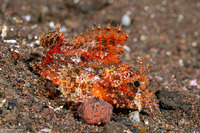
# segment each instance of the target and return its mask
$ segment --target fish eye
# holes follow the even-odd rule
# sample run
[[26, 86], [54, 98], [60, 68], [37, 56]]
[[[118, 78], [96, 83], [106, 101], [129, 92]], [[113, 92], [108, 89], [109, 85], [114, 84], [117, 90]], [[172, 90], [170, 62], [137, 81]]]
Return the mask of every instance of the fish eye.
[[138, 81], [134, 81], [134, 86], [136, 87], [140, 87], [140, 82]]

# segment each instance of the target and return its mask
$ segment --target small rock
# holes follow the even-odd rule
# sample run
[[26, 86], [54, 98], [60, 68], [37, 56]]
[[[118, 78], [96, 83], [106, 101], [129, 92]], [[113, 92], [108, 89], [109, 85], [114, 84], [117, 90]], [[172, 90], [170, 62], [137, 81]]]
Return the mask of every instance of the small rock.
[[133, 133], [139, 133], [139, 128], [137, 127], [135, 128], [134, 128], [130, 131]]
[[192, 42], [191, 46], [192, 45], [194, 47], [196, 47], [198, 44], [196, 42]]
[[49, 27], [53, 29], [56, 29], [56, 24], [52, 21], [49, 22]]
[[21, 17], [27, 21], [27, 22], [31, 20], [31, 16], [30, 15], [26, 15]]
[[105, 123], [109, 121], [112, 114], [113, 106], [109, 103], [105, 101], [96, 99], [89, 99], [81, 105], [79, 106], [78, 111], [80, 117], [84, 119], [86, 123], [91, 124], [98, 124]]
[[129, 119], [122, 119], [122, 124], [126, 126], [131, 126], [133, 122]]
[[31, 88], [31, 85], [28, 81], [27, 83], [26, 81], [25, 86], [29, 88], [30, 86]]
[[145, 119], [144, 122], [147, 126], [149, 123], [149, 121]]
[[138, 113], [138, 111], [134, 111], [129, 114], [129, 118], [134, 124], [139, 123], [140, 123], [139, 111]]
[[7, 122], [7, 119], [6, 118], [2, 118], [3, 123], [4, 122]]
[[123, 15], [121, 22], [122, 25], [125, 26], [129, 26], [131, 24], [131, 20], [130, 16], [131, 12], [129, 11], [127, 11], [127, 13]]
[[4, 41], [4, 39], [7, 35], [7, 31], [8, 27], [5, 25], [3, 25], [1, 31], [1, 37]]
[[3, 107], [6, 102], [6, 99], [3, 99], [2, 101], [1, 99], [0, 108]]
[[8, 99], [8, 101], [6, 102], [8, 102], [7, 106], [7, 110], [11, 110], [16, 106], [17, 102], [17, 100], [15, 99]]
[[13, 110], [8, 113], [5, 117], [6, 120], [10, 122], [15, 122], [17, 119], [19, 114], [19, 110], [15, 107]]
[[189, 85], [192, 86], [198, 86], [197, 79], [193, 79], [195, 80], [191, 80]]
[[33, 132], [33, 128], [32, 125], [28, 124], [30, 123], [25, 123], [25, 128], [27, 132]]
[[139, 129], [139, 133], [146, 133], [146, 129], [145, 126], [141, 125], [140, 125]]
[[123, 133], [123, 126], [118, 122], [112, 122], [114, 121], [110, 122], [106, 123], [106, 124], [102, 132], [103, 133]]
[[185, 121], [185, 119], [183, 117], [178, 123], [178, 125], [184, 125]]
[[182, 68], [184, 65], [183, 59], [179, 59], [179, 64]]
[[22, 92], [24, 94], [22, 95], [27, 95], [28, 93], [28, 91], [25, 87]]
[[40, 130], [42, 131], [40, 132], [51, 132], [51, 129], [45, 128]]
[[149, 38], [145, 35], [141, 35], [140, 40], [144, 42], [145, 41]]
[[180, 98], [179, 97], [178, 93], [176, 92], [169, 91], [165, 90], [160, 90], [155, 93], [158, 99], [159, 99], [159, 103], [160, 107], [159, 105], [160, 108], [168, 110], [180, 108], [182, 103]]

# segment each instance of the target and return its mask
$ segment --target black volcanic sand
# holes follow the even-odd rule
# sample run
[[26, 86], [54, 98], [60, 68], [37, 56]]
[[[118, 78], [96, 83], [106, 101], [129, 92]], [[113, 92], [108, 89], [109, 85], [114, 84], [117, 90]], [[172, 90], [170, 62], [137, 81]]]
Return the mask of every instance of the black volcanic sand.
[[[199, 86], [200, 68], [200, 1], [196, 0], [177, 0], [173, 1], [147, 0], [129, 0], [125, 1], [119, 0], [108, 1], [104, 0], [81, 0], [77, 5], [75, 0], [70, 0], [66, 1], [62, 0], [36, 0], [30, 1], [20, 0], [16, 1], [8, 0], [1, 0], [0, 5], [0, 32], [1, 36], [0, 45], [0, 132], [10, 132], [14, 130], [16, 132], [75, 132], [109, 132], [119, 128], [118, 131], [131, 132], [198, 132], [200, 125], [199, 119], [200, 111], [200, 84]], [[132, 110], [114, 109], [111, 121], [104, 125], [87, 125], [77, 114], [77, 106], [70, 103], [64, 103], [62, 98], [60, 92], [56, 90], [57, 86], [43, 78], [34, 71], [31, 64], [39, 60], [42, 55], [43, 48], [38, 43], [39, 36], [55, 28], [56, 23], [61, 24], [61, 30], [66, 38], [71, 38], [99, 24], [103, 27], [110, 23], [112, 28], [120, 24], [122, 17], [128, 11], [130, 11], [131, 25], [124, 27], [122, 25], [122, 31], [129, 34], [128, 40], [126, 46], [130, 48], [122, 58], [123, 62], [128, 62], [137, 70], [137, 59], [142, 56], [147, 58], [147, 63], [152, 64], [153, 68], [148, 73], [151, 83], [149, 89], [153, 91], [159, 101], [160, 111], [153, 114], [149, 114], [144, 111], [140, 113], [140, 118], [141, 122], [136, 127], [128, 118], [128, 113]]]

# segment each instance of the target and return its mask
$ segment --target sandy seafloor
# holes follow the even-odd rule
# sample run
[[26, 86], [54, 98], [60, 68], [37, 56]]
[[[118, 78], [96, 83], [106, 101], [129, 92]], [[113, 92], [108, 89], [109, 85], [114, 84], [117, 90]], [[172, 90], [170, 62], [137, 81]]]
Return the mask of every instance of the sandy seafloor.
[[[128, 133], [135, 132], [184, 132], [200, 133], [200, 123], [199, 119], [200, 111], [200, 47], [200, 0], [139, 0], [107, 0], [99, 0], [95, 1], [91, 0], [19, 0], [0, 0], [0, 80], [0, 132], [95, 132], [108, 131], [106, 124], [98, 125], [89, 125], [76, 115], [76, 108], [66, 105], [62, 108], [58, 108], [63, 105], [59, 92], [55, 91], [57, 86], [43, 78], [33, 71], [30, 65], [32, 61], [42, 55], [43, 48], [39, 44], [39, 36], [46, 32], [55, 29], [58, 22], [61, 26], [61, 30], [66, 38], [71, 38], [78, 34], [83, 33], [87, 30], [99, 24], [103, 27], [110, 23], [114, 27], [121, 24], [122, 17], [128, 12], [131, 23], [126, 26], [122, 26], [122, 32], [128, 33], [128, 39], [126, 44], [128, 51], [123, 55], [122, 60], [136, 67], [138, 57], [146, 57], [149, 64], [152, 64], [153, 68], [149, 71], [148, 75], [151, 81], [149, 89], [156, 93], [159, 90], [167, 95], [164, 100], [170, 107], [160, 107], [160, 112], [153, 115], [149, 115], [145, 113], [140, 113], [140, 122], [138, 127], [134, 127], [132, 123], [128, 119], [128, 113], [124, 109], [120, 110], [114, 111], [110, 121], [118, 123], [123, 127], [123, 131]], [[22, 56], [18, 59], [13, 57], [13, 53], [18, 53]]]

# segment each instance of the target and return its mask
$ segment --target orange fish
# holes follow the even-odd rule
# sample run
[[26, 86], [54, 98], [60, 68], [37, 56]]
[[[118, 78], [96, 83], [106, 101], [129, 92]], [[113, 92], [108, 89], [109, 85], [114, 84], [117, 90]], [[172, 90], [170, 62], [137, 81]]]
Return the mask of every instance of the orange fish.
[[65, 40], [63, 35], [60, 31], [60, 27], [61, 26], [57, 25], [57, 30], [49, 32], [41, 36], [40, 43], [45, 49], [45, 55], [41, 61], [37, 64], [35, 68], [40, 75], [51, 80], [54, 84], [59, 85], [58, 90], [61, 91], [68, 101], [79, 102], [83, 102], [89, 98], [97, 98], [109, 102], [117, 107], [131, 109], [138, 109], [139, 111], [142, 109], [151, 109], [152, 107], [157, 105], [153, 97], [153, 93], [148, 90], [149, 80], [146, 73], [150, 66], [144, 66], [142, 62], [146, 59], [141, 57], [140, 64], [140, 70], [137, 72], [133, 71], [131, 66], [123, 63], [119, 58], [123, 53], [123, 47], [127, 40], [128, 36], [126, 33], [121, 33], [121, 27], [111, 29], [109, 25], [102, 30], [99, 25], [98, 28], [76, 36], [71, 40]]

